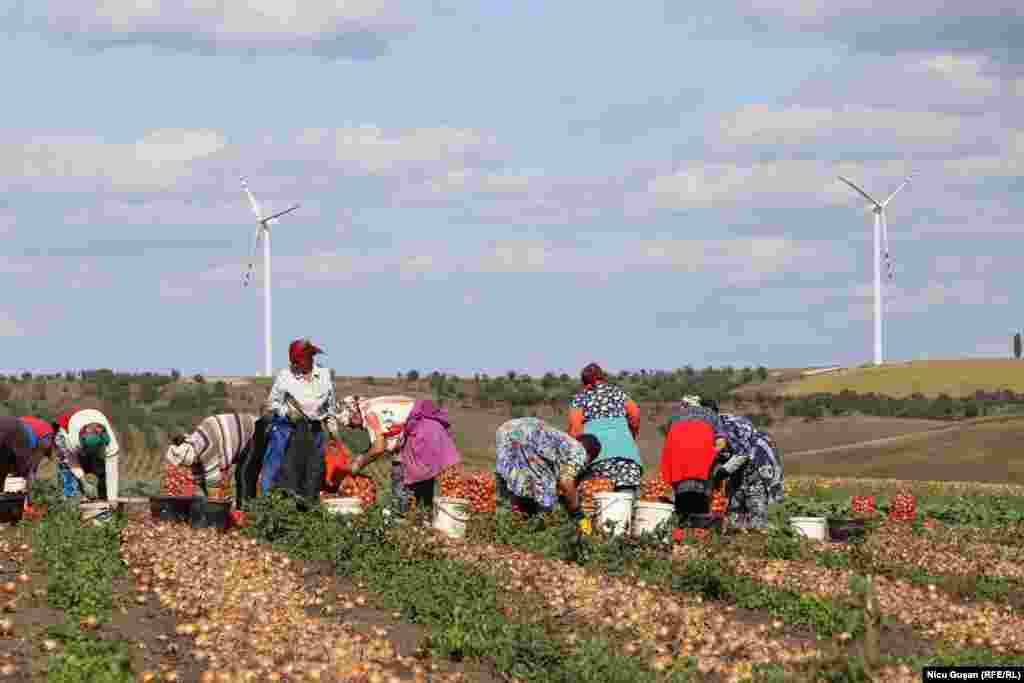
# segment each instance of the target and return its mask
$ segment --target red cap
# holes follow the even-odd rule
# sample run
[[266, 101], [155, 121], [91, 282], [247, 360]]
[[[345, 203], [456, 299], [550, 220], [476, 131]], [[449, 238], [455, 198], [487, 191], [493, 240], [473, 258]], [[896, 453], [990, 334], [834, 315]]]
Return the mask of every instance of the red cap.
[[311, 362], [313, 356], [323, 352], [320, 348], [314, 345], [307, 339], [298, 339], [291, 342], [289, 349], [289, 359], [292, 364], [301, 365], [301, 364]]

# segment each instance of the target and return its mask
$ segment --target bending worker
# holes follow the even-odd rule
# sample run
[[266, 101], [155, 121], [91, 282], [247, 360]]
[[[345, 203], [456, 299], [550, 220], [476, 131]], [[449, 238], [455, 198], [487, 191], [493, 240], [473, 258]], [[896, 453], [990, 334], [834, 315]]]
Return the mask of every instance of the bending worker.
[[115, 434], [107, 417], [96, 409], [82, 409], [77, 407], [60, 416], [54, 425], [56, 433], [54, 439], [58, 471], [64, 497], [68, 498], [85, 495], [84, 478], [87, 473], [97, 476], [97, 496], [114, 502], [118, 495], [118, 469], [120, 448]]

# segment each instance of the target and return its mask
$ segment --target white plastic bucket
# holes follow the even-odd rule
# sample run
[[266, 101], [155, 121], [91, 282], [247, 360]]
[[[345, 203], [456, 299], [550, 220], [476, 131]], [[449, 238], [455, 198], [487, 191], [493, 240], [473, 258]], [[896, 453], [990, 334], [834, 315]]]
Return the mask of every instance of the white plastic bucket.
[[820, 517], [790, 517], [790, 524], [795, 531], [809, 539], [822, 541], [826, 540], [827, 534], [827, 523], [826, 518]]
[[633, 535], [638, 536], [646, 532], [650, 533], [656, 531], [657, 527], [670, 519], [675, 510], [674, 505], [660, 502], [639, 502], [636, 506], [633, 524]]
[[81, 518], [83, 522], [91, 522], [97, 525], [102, 524], [110, 520], [112, 515], [110, 502], [95, 502], [93, 503], [81, 503], [79, 507]]
[[594, 494], [596, 513], [596, 524], [599, 529], [606, 529], [606, 522], [611, 522], [614, 526], [612, 533], [616, 535], [629, 532], [633, 514], [633, 504], [634, 494], [630, 492], [601, 492]]
[[357, 515], [363, 512], [361, 499], [357, 497], [343, 497], [339, 498], [328, 498], [323, 501], [330, 514], [351, 515]]
[[439, 497], [434, 500], [434, 514], [433, 527], [453, 538], [461, 538], [465, 536], [466, 524], [468, 520], [470, 501], [466, 499], [447, 497]]
[[25, 493], [27, 486], [26, 478], [12, 476], [7, 476], [4, 482], [4, 486], [3, 493], [10, 494]]

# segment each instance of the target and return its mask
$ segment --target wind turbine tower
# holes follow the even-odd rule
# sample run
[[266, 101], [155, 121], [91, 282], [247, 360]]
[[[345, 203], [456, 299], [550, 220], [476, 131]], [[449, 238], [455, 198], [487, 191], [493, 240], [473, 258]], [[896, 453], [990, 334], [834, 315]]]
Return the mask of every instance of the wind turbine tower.
[[874, 273], [874, 365], [878, 366], [883, 364], [883, 346], [882, 338], [883, 318], [881, 260], [883, 251], [887, 269], [887, 279], [891, 280], [893, 276], [892, 266], [889, 255], [887, 228], [885, 209], [889, 203], [911, 180], [910, 175], [885, 199], [880, 203], [851, 181], [839, 175], [840, 180], [849, 186], [859, 194], [870, 202], [872, 212], [874, 216], [874, 236], [873, 251]]
[[258, 226], [254, 246], [245, 276], [243, 286], [248, 286], [254, 266], [255, 254], [255, 248], [262, 239], [263, 253], [264, 279], [264, 326], [265, 348], [265, 376], [271, 377], [273, 372], [272, 357], [271, 279], [270, 225], [277, 222], [278, 218], [299, 208], [298, 204], [278, 213], [265, 217], [260, 206], [251, 192], [244, 177], [240, 181], [244, 191], [257, 218]]

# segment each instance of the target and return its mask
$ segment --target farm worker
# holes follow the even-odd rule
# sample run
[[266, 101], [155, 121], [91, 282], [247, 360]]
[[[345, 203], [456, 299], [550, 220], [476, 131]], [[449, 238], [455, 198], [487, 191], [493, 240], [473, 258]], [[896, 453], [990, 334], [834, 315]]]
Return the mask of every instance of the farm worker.
[[601, 444], [593, 434], [583, 434], [576, 439], [537, 418], [527, 417], [507, 421], [498, 428], [496, 435], [496, 494], [501, 499], [511, 502], [514, 508], [530, 514], [552, 510], [561, 495], [568, 513], [577, 523], [582, 533], [589, 535], [592, 529], [580, 506], [576, 484], [577, 476], [601, 453]]
[[[316, 465], [319, 470], [322, 466], [322, 455], [325, 438], [323, 427], [334, 433], [338, 428], [335, 420], [337, 405], [334, 385], [329, 370], [315, 363], [314, 356], [324, 352], [307, 339], [298, 339], [291, 342], [289, 349], [289, 367], [280, 371], [276, 378], [268, 397], [265, 414], [269, 419], [267, 441], [261, 472], [260, 492], [266, 494], [279, 478], [291, 438], [299, 421], [309, 421], [314, 435], [318, 456]], [[307, 463], [293, 463], [304, 468]]]
[[242, 465], [249, 457], [254, 447], [259, 416], [250, 414], [220, 414], [204, 418], [189, 435], [180, 434], [173, 437], [165, 453], [165, 460], [173, 466], [191, 468], [195, 489], [205, 496], [209, 496], [209, 489], [224, 484], [228, 473], [233, 467], [236, 481], [236, 491], [243, 491], [244, 485], [241, 480]]
[[461, 458], [450, 432], [450, 422], [447, 410], [438, 407], [430, 400], [417, 400], [405, 423], [403, 443], [400, 453], [399, 481], [394, 479], [395, 470], [393, 468], [393, 509], [399, 514], [404, 514], [408, 510], [411, 499], [415, 498], [418, 510], [432, 510], [436, 478], [443, 471], [460, 463]]
[[[54, 454], [54, 443], [55, 431], [53, 425], [46, 420], [32, 416], [21, 416], [20, 420], [29, 426], [35, 438], [34, 459], [36, 470], [43, 459], [52, 458]], [[27, 488], [31, 488], [31, 484], [37, 477], [37, 471], [33, 471], [26, 479]], [[26, 511], [31, 512], [32, 510], [27, 496], [26, 501]]]
[[611, 481], [616, 492], [637, 492], [641, 482], [643, 471], [637, 440], [639, 436], [640, 420], [639, 406], [621, 388], [608, 382], [604, 371], [597, 363], [590, 363], [581, 371], [582, 390], [570, 400], [567, 433], [575, 439], [584, 433], [594, 435], [601, 443], [601, 454], [581, 474], [580, 480], [606, 479]]
[[728, 525], [739, 528], [766, 528], [768, 524], [769, 505], [782, 502], [784, 497], [782, 464], [772, 439], [766, 434], [756, 429], [750, 420], [742, 416], [723, 414], [721, 416], [728, 437], [729, 449], [733, 454], [721, 467], [724, 474], [730, 477], [734, 484], [730, 486], [730, 495], [727, 510]]
[[119, 443], [107, 417], [96, 409], [84, 409], [76, 407], [59, 417], [56, 421], [54, 443], [59, 476], [64, 498], [84, 495], [84, 474], [94, 474], [97, 478], [97, 496], [114, 502], [118, 494], [118, 483]]
[[[50, 449], [40, 447], [40, 439], [31, 425], [23, 419], [5, 416], [0, 418], [0, 492], [4, 487], [4, 482], [8, 476], [25, 478], [27, 493], [31, 490], [31, 486], [37, 475], [38, 465]], [[28, 494], [25, 503], [26, 510], [30, 510]], [[52, 445], [52, 428], [47, 439]]]
[[417, 401], [411, 397], [396, 395], [367, 399], [356, 396], [347, 396], [342, 400], [338, 416], [340, 423], [349, 427], [365, 430], [369, 437], [370, 446], [366, 453], [354, 456], [351, 473], [358, 474], [370, 464], [386, 454], [391, 458], [392, 504], [397, 512], [404, 513], [413, 494], [404, 484], [405, 476], [402, 467], [402, 448], [404, 444], [405, 426], [412, 413]]
[[660, 466], [663, 481], [672, 486], [675, 494], [676, 513], [682, 525], [691, 514], [708, 514], [710, 505], [710, 484], [711, 470], [717, 453], [726, 446], [726, 433], [719, 415], [701, 404], [701, 397], [688, 394], [676, 407], [676, 414], [670, 419], [663, 447]]

